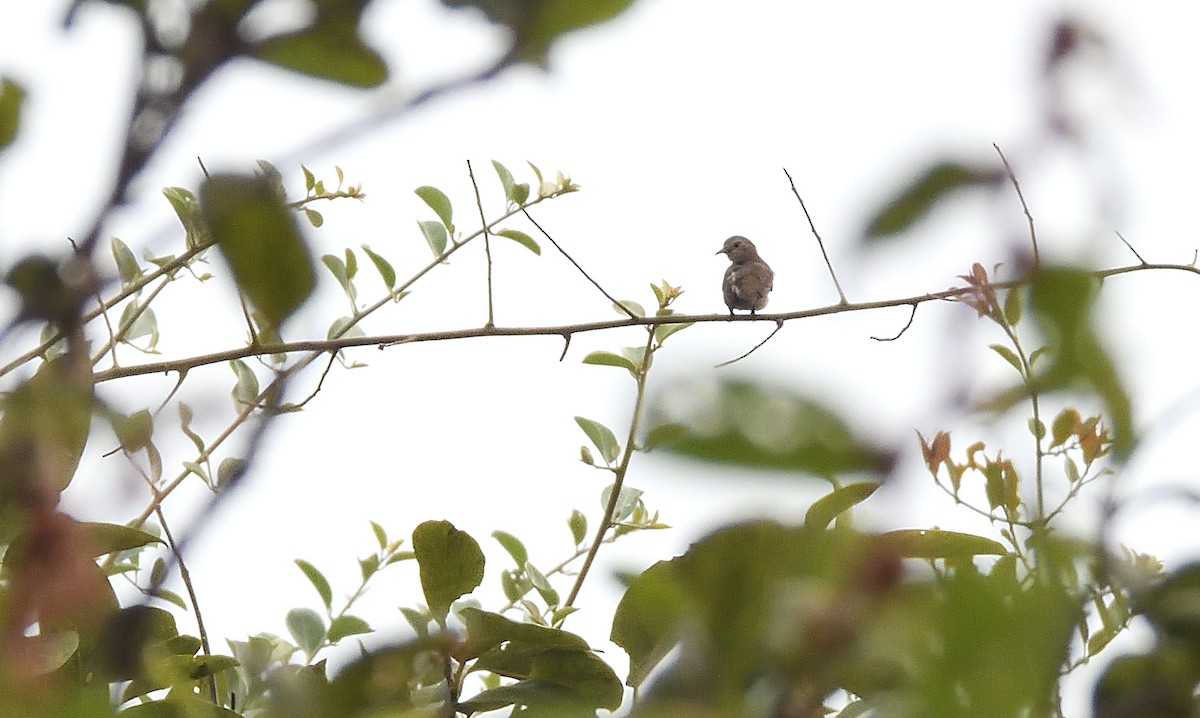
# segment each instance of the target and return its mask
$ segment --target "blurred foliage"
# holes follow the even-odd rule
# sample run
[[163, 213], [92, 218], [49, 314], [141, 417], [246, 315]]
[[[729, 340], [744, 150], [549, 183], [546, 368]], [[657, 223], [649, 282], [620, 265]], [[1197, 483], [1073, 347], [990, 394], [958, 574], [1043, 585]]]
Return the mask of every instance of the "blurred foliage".
[[[180, 483], [197, 481], [214, 496], [198, 516], [201, 524], [247, 470], [270, 420], [309, 401], [284, 402], [286, 380], [324, 357], [332, 370], [345, 339], [363, 335], [362, 320], [403, 299], [417, 282], [478, 238], [505, 238], [540, 256], [541, 244], [507, 222], [529, 208], [580, 189], [569, 177], [530, 166], [525, 180], [493, 160], [501, 211], [488, 218], [476, 184], [480, 227], [467, 229], [447, 192], [426, 184], [414, 191], [432, 213], [404, 237], [431, 250], [428, 264], [410, 268], [365, 245], [322, 253], [318, 265], [304, 232], [328, 229], [318, 203], [367, 196], [336, 167], [336, 185], [302, 166], [304, 197], [289, 201], [284, 173], [262, 161], [256, 173], [207, 175], [201, 187], [162, 190], [180, 223], [177, 253], [156, 255], [116, 237], [107, 239], [115, 272], [106, 284], [96, 268], [101, 228], [204, 80], [236, 58], [253, 58], [289, 71], [364, 90], [388, 83], [390, 70], [360, 32], [367, 0], [315, 0], [287, 31], [250, 33], [265, 0], [219, 0], [188, 4], [110, 0], [136, 17], [147, 67], [171, 70], [137, 92], [109, 206], [68, 257], [14, 257], [4, 277], [20, 303], [8, 326], [42, 326], [37, 343], [0, 370], [10, 380], [0, 404], [0, 713], [37, 718], [203, 718], [449, 716], [501, 711], [517, 718], [593, 716], [626, 708], [635, 716], [1014, 716], [1060, 716], [1062, 680], [1103, 652], [1138, 617], [1154, 632], [1149, 646], [1109, 662], [1093, 689], [1093, 711], [1098, 718], [1200, 716], [1200, 568], [1192, 564], [1164, 574], [1156, 558], [1099, 539], [1071, 537], [1061, 521], [1089, 486], [1118, 473], [1138, 448], [1132, 402], [1093, 316], [1100, 275], [1080, 267], [1029, 263], [1014, 268], [971, 266], [952, 296], [1002, 337], [989, 348], [1015, 374], [977, 408], [1028, 427], [1030, 443], [991, 449], [982, 441], [955, 443], [944, 426], [914, 441], [934, 486], [985, 525], [977, 534], [931, 526], [871, 531], [857, 524], [853, 512], [899, 474], [904, 446], [885, 445], [821, 400], [764, 378], [681, 383], [647, 395], [655, 354], [692, 321], [676, 305], [684, 290], [663, 280], [643, 300], [612, 300], [618, 317], [645, 332], [635, 345], [591, 351], [582, 362], [633, 380], [633, 411], [622, 427], [579, 416], [580, 461], [604, 477], [599, 514], [572, 510], [560, 546], [528, 547], [516, 532], [493, 531], [506, 565], [494, 573], [505, 604], [486, 611], [476, 593], [490, 574], [477, 538], [442, 518], [423, 521], [403, 540], [372, 521], [372, 546], [356, 558], [357, 578], [338, 588], [315, 562], [297, 557], [295, 566], [314, 593], [281, 616], [287, 636], [264, 633], [210, 645], [180, 547], [161, 507]], [[832, 486], [795, 524], [755, 519], [714, 529], [682, 554], [633, 573], [613, 617], [610, 637], [630, 658], [623, 678], [605, 653], [565, 627], [600, 549], [634, 533], [668, 528], [633, 482], [635, 457], [652, 450], [720, 466], [736, 481], [753, 471], [819, 478]], [[208, 281], [207, 252], [216, 246], [243, 306], [248, 340], [236, 350], [169, 363], [182, 386], [192, 366], [219, 363], [230, 367], [231, 424], [211, 437], [188, 405], [175, 400], [176, 427], [161, 406], [118, 411], [93, 390], [96, 384], [137, 374], [114, 356], [117, 346], [157, 354], [160, 334], [187, 328], [184, 319], [161, 326], [150, 305], [173, 281]], [[507, 53], [472, 79], [487, 79], [514, 62], [544, 64], [564, 34], [619, 16], [633, 0], [442, 0], [448, 8], [472, 8], [510, 33]], [[867, 243], [906, 232], [962, 193], [1004, 190], [1016, 180], [992, 162], [938, 155], [880, 201], [867, 223]], [[124, 524], [79, 521], [59, 510], [59, 495], [76, 480], [88, 445], [107, 444], [149, 487], [150, 506]], [[414, 560], [421, 604], [394, 600], [409, 630], [382, 636], [361, 613], [360, 599], [390, 567]], [[325, 338], [285, 352], [280, 329], [315, 292], [320, 279], [336, 283], [349, 308], [330, 319]], [[1052, 90], [1080, 48], [1103, 46], [1092, 29], [1065, 18], [1052, 29], [1042, 79]], [[18, 140], [25, 95], [20, 84], [0, 78], [0, 149]], [[1045, 125], [1055, 136], [1076, 137], [1077, 118], [1050, 102]], [[157, 444], [169, 431], [188, 451], [165, 459]], [[122, 580], [140, 595], [121, 606], [113, 581]], [[224, 443], [238, 429], [251, 436], [240, 454]], [[332, 672], [326, 660], [340, 646], [348, 661]], [[1043, 416], [1048, 396], [1065, 404]], [[1102, 406], [1091, 416], [1069, 404]]]

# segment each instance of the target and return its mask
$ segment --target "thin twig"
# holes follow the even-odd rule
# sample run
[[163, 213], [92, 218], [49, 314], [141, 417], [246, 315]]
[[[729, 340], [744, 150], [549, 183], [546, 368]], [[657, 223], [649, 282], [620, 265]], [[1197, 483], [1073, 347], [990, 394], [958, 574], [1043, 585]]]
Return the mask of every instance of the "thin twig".
[[571, 607], [578, 595], [600, 548], [605, 541], [606, 534], [613, 525], [613, 519], [633, 453], [636, 447], [636, 438], [644, 405], [646, 380], [649, 368], [649, 359], [653, 352], [655, 332], [650, 329], [644, 350], [642, 362], [636, 377], [637, 385], [635, 403], [622, 459], [615, 472], [615, 478], [610, 490], [610, 496], [590, 547], [570, 592], [563, 606]]
[[[212, 655], [207, 632], [193, 583], [179, 547], [170, 529], [160, 505], [154, 508], [179, 571], [180, 576], [190, 600], [195, 618], [203, 652], [206, 657]], [[209, 674], [208, 681], [211, 701], [219, 706], [215, 674]]]
[[784, 319], [776, 319], [776, 328], [764, 339], [748, 351], [736, 358], [719, 363], [713, 368], [721, 368], [729, 365], [746, 358], [751, 354], [764, 345], [784, 327]]
[[895, 336], [889, 337], [881, 337], [871, 336], [870, 338], [876, 341], [883, 342], [888, 342], [897, 340], [910, 328], [915, 318], [915, 314], [919, 305], [918, 303], [913, 303], [911, 306], [911, 313], [908, 321], [904, 327]]
[[843, 305], [849, 304], [847, 298], [842, 288], [825, 247], [822, 239], [819, 234], [802, 198], [798, 191], [790, 174], [786, 168], [782, 168], [787, 177], [793, 193], [797, 199], [808, 222], [812, 233], [816, 239], [840, 299], [840, 304]]
[[485, 326], [490, 327], [494, 326], [494, 300], [492, 274], [493, 270], [492, 256], [490, 250], [490, 234], [483, 208], [479, 189], [470, 160], [467, 160], [468, 173], [474, 190], [477, 207], [484, 232], [483, 237], [487, 269], [487, 321]]
[[1143, 265], [1147, 265], [1146, 261], [1128, 241], [1127, 241], [1119, 231], [1115, 233], [1118, 237], [1125, 245], [1137, 258], [1141, 263]]
[[607, 298], [612, 302], [614, 306], [618, 307], [632, 319], [635, 320], [641, 319], [622, 303], [617, 300], [610, 294], [597, 282], [538, 224], [526, 210], [523, 206], [521, 210], [526, 217], [559, 252], [570, 261], [583, 276], [590, 282]]
[[1006, 157], [998, 144], [993, 143], [993, 146], [999, 155], [1005, 168], [1008, 177], [1013, 186], [1022, 208], [1028, 223], [1030, 239], [1032, 244], [1033, 260], [1035, 266], [1040, 265], [1040, 256], [1035, 227], [1034, 219], [1029, 209], [1020, 187], [1019, 182]]

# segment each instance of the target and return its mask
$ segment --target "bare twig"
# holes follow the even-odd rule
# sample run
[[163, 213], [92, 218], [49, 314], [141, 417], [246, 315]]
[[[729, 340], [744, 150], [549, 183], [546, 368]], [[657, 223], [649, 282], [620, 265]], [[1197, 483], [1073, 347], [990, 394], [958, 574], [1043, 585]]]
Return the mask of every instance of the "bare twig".
[[1014, 188], [1028, 223], [1030, 239], [1032, 245], [1033, 261], [1035, 266], [1040, 265], [1040, 259], [1039, 248], [1035, 228], [1034, 219], [1029, 209], [1016, 176], [1011, 167], [1006, 157], [998, 144], [993, 143], [993, 146], [999, 155], [1005, 168], [1008, 177]]
[[492, 276], [493, 263], [490, 248], [490, 233], [484, 213], [479, 189], [470, 160], [467, 160], [468, 173], [473, 187], [482, 227], [487, 269], [487, 321], [485, 326], [490, 327], [494, 326], [494, 300]]
[[719, 363], [713, 368], [721, 368], [730, 365], [747, 357], [764, 345], [784, 327], [784, 319], [776, 319], [776, 328], [764, 339], [748, 351], [736, 358]]
[[786, 168], [782, 168], [787, 177], [793, 193], [797, 199], [808, 222], [812, 233], [817, 241], [839, 297], [841, 305], [848, 305], [848, 300], [841, 286], [824, 245], [823, 241], [819, 234], [802, 198], [798, 191], [790, 174]]
[[532, 217], [522, 206], [521, 210], [526, 217], [559, 252], [570, 261], [583, 276], [590, 282], [607, 298], [612, 302], [614, 306], [618, 307], [628, 315], [631, 319], [636, 320], [641, 319], [623, 304], [617, 300], [610, 294], [579, 265]]
[[915, 318], [915, 314], [919, 305], [918, 303], [913, 303], [911, 306], [911, 313], [908, 321], [904, 327], [895, 336], [889, 337], [883, 337], [871, 336], [870, 338], [876, 341], [885, 342], [895, 341], [901, 337], [911, 326]]
[[[178, 568], [181, 579], [192, 605], [192, 612], [195, 617], [203, 654], [208, 657], [212, 655], [209, 640], [202, 613], [190, 574], [177, 543], [160, 506], [156, 506], [155, 510], [168, 545]], [[219, 705], [215, 674], [210, 674], [207, 681], [211, 700], [214, 704]]]
[[644, 405], [646, 381], [656, 333], [650, 329], [644, 350], [642, 363], [636, 375], [637, 388], [635, 402], [629, 429], [621, 461], [614, 473], [615, 478], [610, 490], [610, 496], [590, 547], [570, 592], [563, 606], [571, 607], [578, 595], [600, 548], [605, 542], [607, 533], [614, 524], [613, 520], [632, 456], [636, 448], [636, 438]]

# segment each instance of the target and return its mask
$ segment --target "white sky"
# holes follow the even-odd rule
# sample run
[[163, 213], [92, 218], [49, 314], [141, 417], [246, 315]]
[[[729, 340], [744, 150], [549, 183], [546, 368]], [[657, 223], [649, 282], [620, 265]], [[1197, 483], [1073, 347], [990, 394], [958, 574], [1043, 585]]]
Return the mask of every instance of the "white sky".
[[[161, 186], [198, 186], [197, 155], [212, 169], [247, 170], [258, 157], [277, 160], [295, 196], [301, 193], [300, 160], [331, 183], [337, 163], [368, 198], [321, 206], [327, 224], [309, 234], [316, 254], [369, 244], [406, 276], [430, 257], [414, 221], [433, 217], [411, 190], [432, 183], [451, 195], [460, 227], [470, 229], [475, 210], [463, 159], [472, 159], [490, 215], [503, 208], [490, 158], [530, 181], [525, 159], [573, 177], [584, 190], [535, 209], [538, 220], [611, 294], [653, 304], [647, 284], [665, 279], [687, 290], [677, 307], [688, 314], [722, 311], [719, 286], [725, 258], [712, 256], [730, 233], [750, 236], [777, 272], [771, 310], [809, 309], [837, 298], [780, 167], [788, 167], [816, 222], [852, 302], [946, 289], [977, 260], [991, 268], [1024, 240], [1024, 218], [1011, 195], [959, 203], [905, 238], [871, 253], [854, 246], [868, 212], [909, 173], [946, 154], [992, 160], [995, 141], [1013, 161], [1038, 224], [1044, 255], [1108, 267], [1133, 260], [1112, 232], [1121, 231], [1149, 261], [1188, 263], [1199, 245], [1192, 215], [1200, 120], [1191, 70], [1200, 65], [1194, 34], [1200, 9], [1189, 4], [888, 2], [800, 3], [642, 0], [616, 22], [572, 35], [552, 53], [550, 74], [523, 67], [316, 155], [295, 158], [291, 150], [395, 96], [479, 67], [496, 52], [498, 38], [473, 12], [449, 13], [432, 1], [380, 1], [367, 16], [369, 35], [392, 61], [396, 86], [372, 96], [247, 63], [227, 68], [200, 93], [162, 154], [136, 184], [134, 204], [109, 229], [135, 248], [174, 253], [182, 244]], [[492, 562], [481, 596], [493, 608], [505, 555], [487, 535], [500, 528], [525, 538], [537, 566], [553, 566], [570, 550], [565, 518], [578, 507], [595, 523], [605, 476], [579, 464], [576, 414], [603, 421], [622, 437], [632, 405], [632, 383], [622, 371], [578, 363], [587, 351], [638, 341], [633, 330], [577, 336], [564, 363], [556, 338], [492, 339], [354, 352], [369, 368], [334, 372], [307, 412], [280, 420], [248, 484], [205, 532], [190, 562], [213, 638], [239, 638], [262, 629], [282, 633], [286, 609], [319, 604], [291, 559], [305, 557], [326, 571], [340, 596], [353, 590], [358, 556], [371, 548], [370, 518], [402, 537], [424, 518], [447, 518], [479, 539]], [[977, 397], [1009, 377], [986, 345], [1002, 338], [962, 306], [924, 306], [900, 342], [874, 343], [868, 336], [895, 334], [909, 317], [906, 308], [793, 323], [749, 359], [724, 371], [711, 368], [759, 342], [769, 325], [701, 325], [674, 336], [656, 359], [651, 389], [733, 375], [759, 377], [814, 394], [846, 412], [878, 439], [906, 449], [904, 476], [862, 507], [871, 526], [987, 529], [938, 497], [920, 466], [913, 431], [953, 430], [959, 452], [978, 437], [1029, 468], [1030, 445], [1021, 415], [990, 428], [945, 408], [964, 387]], [[26, 84], [31, 100], [19, 143], [0, 155], [0, 265], [33, 246], [60, 251], [89, 224], [105, 185], [134, 64], [130, 18], [118, 8], [89, 3], [69, 34], [58, 31], [61, 2], [0, 9], [0, 68]], [[1195, 333], [1183, 308], [1195, 302], [1194, 276], [1143, 273], [1111, 280], [1101, 302], [1143, 429], [1156, 425], [1167, 408], [1188, 397], [1122, 479], [1132, 492], [1158, 482], [1192, 483], [1184, 461], [1195, 424]], [[612, 570], [637, 570], [677, 552], [720, 521], [763, 514], [795, 521], [824, 487], [810, 480], [758, 475], [639, 454], [628, 479], [675, 530], [630, 538], [606, 551], [568, 626], [603, 646], [616, 596]], [[1112, 64], [1079, 68], [1092, 145], [1085, 154], [1037, 144], [1037, 67], [1050, 23], [1066, 9], [1076, 11], [1109, 38]], [[607, 302], [544, 241], [541, 258], [513, 245], [496, 246], [497, 324], [531, 326], [611, 318]], [[371, 334], [478, 326], [487, 318], [480, 245], [420, 282], [412, 296], [366, 322]], [[237, 310], [220, 278], [207, 287], [179, 281], [156, 304], [165, 358], [223, 349], [244, 339]], [[96, 441], [66, 503], [77, 516], [121, 520], [145, 502], [129, 472]], [[1174, 562], [1196, 557], [1192, 512], [1158, 504], [1120, 523], [1120, 540]], [[185, 393], [210, 438], [231, 415], [229, 369], [218, 366], [190, 375]], [[395, 607], [420, 601], [414, 566], [406, 566], [369, 596], [358, 613], [379, 627], [399, 624]], [[288, 329], [288, 338], [320, 337], [346, 306], [331, 277], [322, 274], [322, 291]], [[159, 403], [175, 379], [165, 377], [105, 388], [105, 397], [130, 410]], [[170, 472], [185, 458], [171, 410], [157, 429]], [[167, 503], [182, 525], [203, 499], [196, 491]], [[363, 257], [363, 303], [381, 291]], [[313, 372], [293, 386], [302, 395], [317, 381]], [[622, 671], [623, 652], [611, 646], [606, 654]], [[126, 348], [123, 363], [144, 360]]]

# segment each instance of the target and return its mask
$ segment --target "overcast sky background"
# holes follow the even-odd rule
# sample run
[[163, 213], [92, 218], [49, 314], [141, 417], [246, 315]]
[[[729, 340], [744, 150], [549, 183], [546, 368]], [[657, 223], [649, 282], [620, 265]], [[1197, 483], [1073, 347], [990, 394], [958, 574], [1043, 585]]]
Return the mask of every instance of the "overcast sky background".
[[[331, 183], [336, 163], [368, 198], [321, 205], [325, 227], [308, 232], [316, 254], [369, 244], [406, 276], [430, 260], [415, 221], [433, 217], [411, 190], [432, 183], [452, 197], [459, 226], [469, 232], [476, 211], [464, 159], [473, 161], [489, 217], [503, 211], [502, 193], [488, 160], [502, 160], [522, 182], [533, 180], [524, 160], [570, 175], [583, 190], [537, 207], [533, 215], [610, 293], [653, 305], [648, 285], [665, 279], [686, 289], [676, 308], [689, 314], [724, 311], [718, 288], [726, 260], [713, 254], [734, 232], [752, 238], [777, 272], [771, 311], [831, 305], [838, 298], [781, 168], [794, 176], [852, 302], [893, 298], [947, 288], [976, 261], [991, 269], [1027, 243], [1021, 208], [1009, 193], [964, 199], [901, 239], [868, 253], [857, 245], [866, 218], [888, 192], [937, 157], [995, 159], [992, 142], [1006, 148], [1037, 221], [1043, 256], [1101, 267], [1134, 262], [1113, 231], [1121, 231], [1149, 261], [1187, 263], [1199, 244], [1194, 219], [1200, 116], [1195, 90], [1197, 7], [1184, 4], [1010, 2], [730, 3], [642, 0], [618, 20], [569, 36], [551, 52], [550, 72], [516, 67], [490, 83], [430, 103], [387, 126], [298, 158], [294, 150], [395, 98], [476, 70], [494, 59], [504, 39], [474, 12], [450, 12], [430, 0], [379, 0], [365, 18], [367, 38], [388, 57], [395, 82], [374, 94], [348, 90], [244, 61], [226, 68], [197, 95], [161, 154], [135, 184], [133, 204], [107, 229], [140, 252], [178, 252], [183, 242], [160, 188], [199, 185], [198, 155], [210, 170], [249, 170], [258, 157], [276, 161], [295, 197], [303, 193], [299, 161]], [[424, 518], [447, 518], [479, 539], [490, 557], [483, 606], [498, 607], [498, 569], [508, 559], [488, 535], [499, 528], [525, 538], [535, 565], [549, 568], [572, 550], [564, 519], [578, 507], [595, 523], [606, 475], [579, 464], [577, 414], [601, 421], [625, 435], [634, 387], [623, 371], [579, 364], [586, 352], [640, 342], [638, 329], [576, 336], [564, 362], [555, 338], [471, 340], [351, 352], [369, 368], [333, 372], [308, 411], [279, 420], [248, 483], [205, 531], [190, 563], [211, 635], [219, 640], [282, 627], [287, 608], [320, 605], [291, 559], [305, 557], [327, 572], [340, 596], [356, 587], [357, 557], [373, 547], [369, 518], [402, 537]], [[906, 448], [900, 478], [861, 507], [868, 526], [991, 530], [938, 496], [920, 464], [914, 431], [953, 430], [957, 451], [981, 437], [1029, 470], [1031, 444], [1020, 414], [995, 427], [946, 409], [964, 391], [977, 398], [1010, 378], [986, 346], [1002, 336], [960, 304], [925, 305], [899, 342], [878, 343], [905, 326], [907, 308], [794, 322], [750, 358], [724, 370], [713, 365], [742, 353], [770, 332], [770, 324], [700, 325], [672, 337], [650, 374], [652, 392], [680, 386], [693, 397], [721, 376], [756, 377], [827, 400], [877, 440]], [[58, 28], [65, 1], [0, 8], [0, 68], [26, 85], [30, 101], [18, 143], [0, 155], [0, 265], [35, 247], [57, 252], [89, 225], [107, 185], [137, 56], [130, 14], [89, 2], [69, 33]], [[1131, 496], [1157, 484], [1190, 485], [1196, 402], [1195, 276], [1143, 272], [1110, 280], [1100, 304], [1148, 442], [1121, 480]], [[568, 626], [603, 647], [616, 598], [615, 570], [641, 570], [734, 517], [769, 515], [793, 521], [828, 487], [816, 481], [703, 466], [654, 454], [636, 456], [628, 480], [673, 529], [607, 546]], [[539, 326], [613, 318], [609, 304], [545, 241], [541, 257], [499, 240], [494, 243], [497, 325]], [[487, 317], [481, 244], [419, 282], [412, 296], [365, 322], [368, 334], [480, 326]], [[1108, 45], [1079, 66], [1072, 105], [1086, 118], [1089, 148], [1048, 145], [1041, 136], [1039, 66], [1052, 22], [1066, 13], [1094, 26]], [[237, 346], [245, 338], [238, 308], [220, 275], [209, 285], [178, 281], [157, 301], [163, 359]], [[95, 440], [65, 504], [77, 517], [124, 520], [147, 500], [132, 472]], [[1130, 510], [1118, 524], [1119, 540], [1176, 564], [1196, 557], [1193, 510], [1159, 503]], [[209, 439], [231, 418], [228, 367], [193, 371], [183, 392]], [[384, 579], [358, 612], [379, 628], [401, 625], [395, 607], [421, 600], [413, 564]], [[321, 291], [287, 329], [287, 339], [321, 337], [346, 305], [332, 278], [323, 273]], [[130, 410], [159, 404], [175, 377], [153, 377], [103, 389], [105, 398]], [[171, 407], [157, 427], [169, 473], [186, 457]], [[174, 495], [166, 507], [184, 528], [203, 494]], [[365, 304], [383, 291], [364, 261], [360, 292]], [[318, 374], [309, 371], [292, 388], [299, 396], [311, 391]], [[1084, 531], [1096, 508], [1094, 494], [1080, 502]], [[611, 645], [605, 656], [623, 671], [623, 653]], [[125, 348], [122, 363], [147, 360]]]

